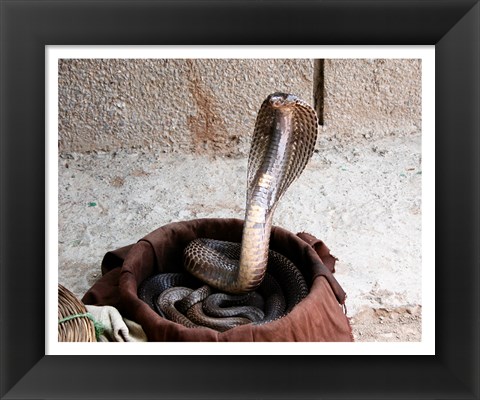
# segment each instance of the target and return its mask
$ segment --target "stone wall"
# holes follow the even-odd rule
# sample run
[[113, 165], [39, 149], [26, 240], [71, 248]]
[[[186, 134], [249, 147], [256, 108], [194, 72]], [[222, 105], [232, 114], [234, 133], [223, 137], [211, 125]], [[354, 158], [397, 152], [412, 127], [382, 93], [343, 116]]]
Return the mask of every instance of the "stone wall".
[[295, 93], [315, 106], [323, 123], [321, 131], [323, 136], [348, 140], [365, 137], [419, 133], [421, 128], [421, 60], [323, 60], [271, 59], [141, 59], [65, 59], [59, 61], [59, 152], [113, 151], [128, 148], [143, 148], [166, 152], [178, 152], [234, 156], [247, 154], [251, 135], [259, 106], [267, 95], [276, 91]]

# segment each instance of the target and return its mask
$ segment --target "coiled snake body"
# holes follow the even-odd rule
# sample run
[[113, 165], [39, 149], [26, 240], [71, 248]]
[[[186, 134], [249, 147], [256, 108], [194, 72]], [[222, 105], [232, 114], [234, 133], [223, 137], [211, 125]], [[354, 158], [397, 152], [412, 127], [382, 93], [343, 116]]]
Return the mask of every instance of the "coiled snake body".
[[[279, 318], [287, 313], [308, 294], [308, 289], [302, 274], [290, 261], [278, 253], [268, 250], [273, 214], [280, 199], [290, 185], [303, 171], [314, 150], [317, 135], [318, 123], [316, 112], [305, 102], [292, 94], [274, 93], [263, 102], [257, 116], [248, 162], [246, 211], [241, 243], [232, 243], [202, 238], [193, 240], [184, 250], [184, 268], [191, 274], [165, 274], [147, 279], [139, 288], [139, 296], [162, 315], [190, 327], [207, 326], [221, 331], [246, 323], [265, 323]], [[212, 301], [202, 302], [208, 291], [227, 292], [232, 303], [232, 295], [237, 295], [240, 312], [227, 317], [224, 325], [219, 321], [222, 317], [202, 315], [205, 310], [212, 309]], [[263, 307], [257, 306], [258, 293], [265, 299]], [[249, 318], [245, 316], [245, 305], [251, 308]], [[180, 317], [179, 306], [186, 313]], [[184, 291], [184, 285], [190, 285], [191, 289]], [[173, 290], [169, 287], [178, 287], [177, 293]]]

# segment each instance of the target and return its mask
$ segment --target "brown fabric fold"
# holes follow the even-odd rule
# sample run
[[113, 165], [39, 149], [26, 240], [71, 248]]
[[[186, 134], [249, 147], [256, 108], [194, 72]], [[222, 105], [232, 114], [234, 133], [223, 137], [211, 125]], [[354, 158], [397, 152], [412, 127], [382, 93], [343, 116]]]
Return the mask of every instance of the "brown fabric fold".
[[122, 267], [125, 258], [134, 245], [135, 244], [131, 244], [112, 251], [107, 252], [104, 257], [102, 261], [101, 268], [102, 275], [104, 275], [112, 269]]
[[307, 243], [312, 247], [328, 269], [333, 273], [335, 272], [335, 264], [338, 259], [334, 256], [330, 254], [330, 251], [323, 241], [310, 234], [305, 232], [301, 232], [296, 235]]
[[160, 272], [183, 272], [182, 251], [188, 243], [195, 238], [200, 237], [240, 242], [242, 233], [243, 221], [236, 219], [198, 219], [168, 224], [152, 232], [134, 244], [107, 253], [102, 262], [102, 277], [85, 295], [82, 300], [87, 305], [111, 305], [117, 308], [123, 316], [139, 323], [145, 331], [150, 341], [284, 341], [353, 341], [350, 324], [341, 307], [345, 300], [345, 293], [332, 274], [336, 258], [331, 256], [327, 246], [311, 235], [303, 233], [298, 236], [279, 227], [272, 227], [270, 248], [286, 256], [302, 271], [310, 288], [309, 295], [286, 316], [276, 321], [262, 325], [245, 325], [234, 328], [222, 333], [207, 328], [193, 329], [184, 327], [161, 317], [137, 296], [138, 285], [150, 275]]

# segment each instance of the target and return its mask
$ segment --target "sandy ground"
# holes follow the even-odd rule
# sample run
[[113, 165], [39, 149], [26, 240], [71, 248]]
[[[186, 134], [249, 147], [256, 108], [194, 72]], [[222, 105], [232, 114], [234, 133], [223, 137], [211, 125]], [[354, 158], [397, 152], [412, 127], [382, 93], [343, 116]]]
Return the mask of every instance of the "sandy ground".
[[[347, 308], [356, 341], [421, 341], [421, 178], [421, 135], [406, 137], [367, 138], [349, 145], [331, 140], [323, 140], [301, 177], [290, 187], [276, 211], [273, 223], [294, 232], [306, 231], [323, 240], [338, 259], [335, 276], [347, 293]], [[247, 159], [241, 159], [147, 152], [131, 150], [114, 153], [62, 154], [59, 158], [59, 281], [80, 298], [100, 276], [100, 263], [105, 252], [136, 241], [159, 226], [175, 221], [206, 217], [228, 217], [243, 218]]]

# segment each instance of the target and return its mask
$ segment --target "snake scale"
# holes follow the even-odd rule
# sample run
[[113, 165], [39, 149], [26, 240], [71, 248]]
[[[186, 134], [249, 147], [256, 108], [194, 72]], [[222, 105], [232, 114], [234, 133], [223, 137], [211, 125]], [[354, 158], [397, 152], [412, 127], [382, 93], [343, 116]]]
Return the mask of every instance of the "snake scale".
[[139, 286], [138, 296], [162, 316], [173, 321], [192, 328], [206, 327], [222, 331], [248, 323], [261, 324], [273, 321], [285, 315], [308, 294], [308, 287], [302, 274], [292, 262], [282, 255], [269, 249], [272, 218], [279, 201], [292, 182], [301, 174], [313, 153], [318, 131], [318, 119], [312, 107], [295, 95], [277, 92], [270, 95], [264, 100], [258, 112], [249, 153], [248, 162], [246, 208], [241, 243], [226, 242], [205, 238], [198, 238], [189, 243], [184, 251], [184, 267], [187, 273], [167, 273], [155, 275], [147, 279]]

